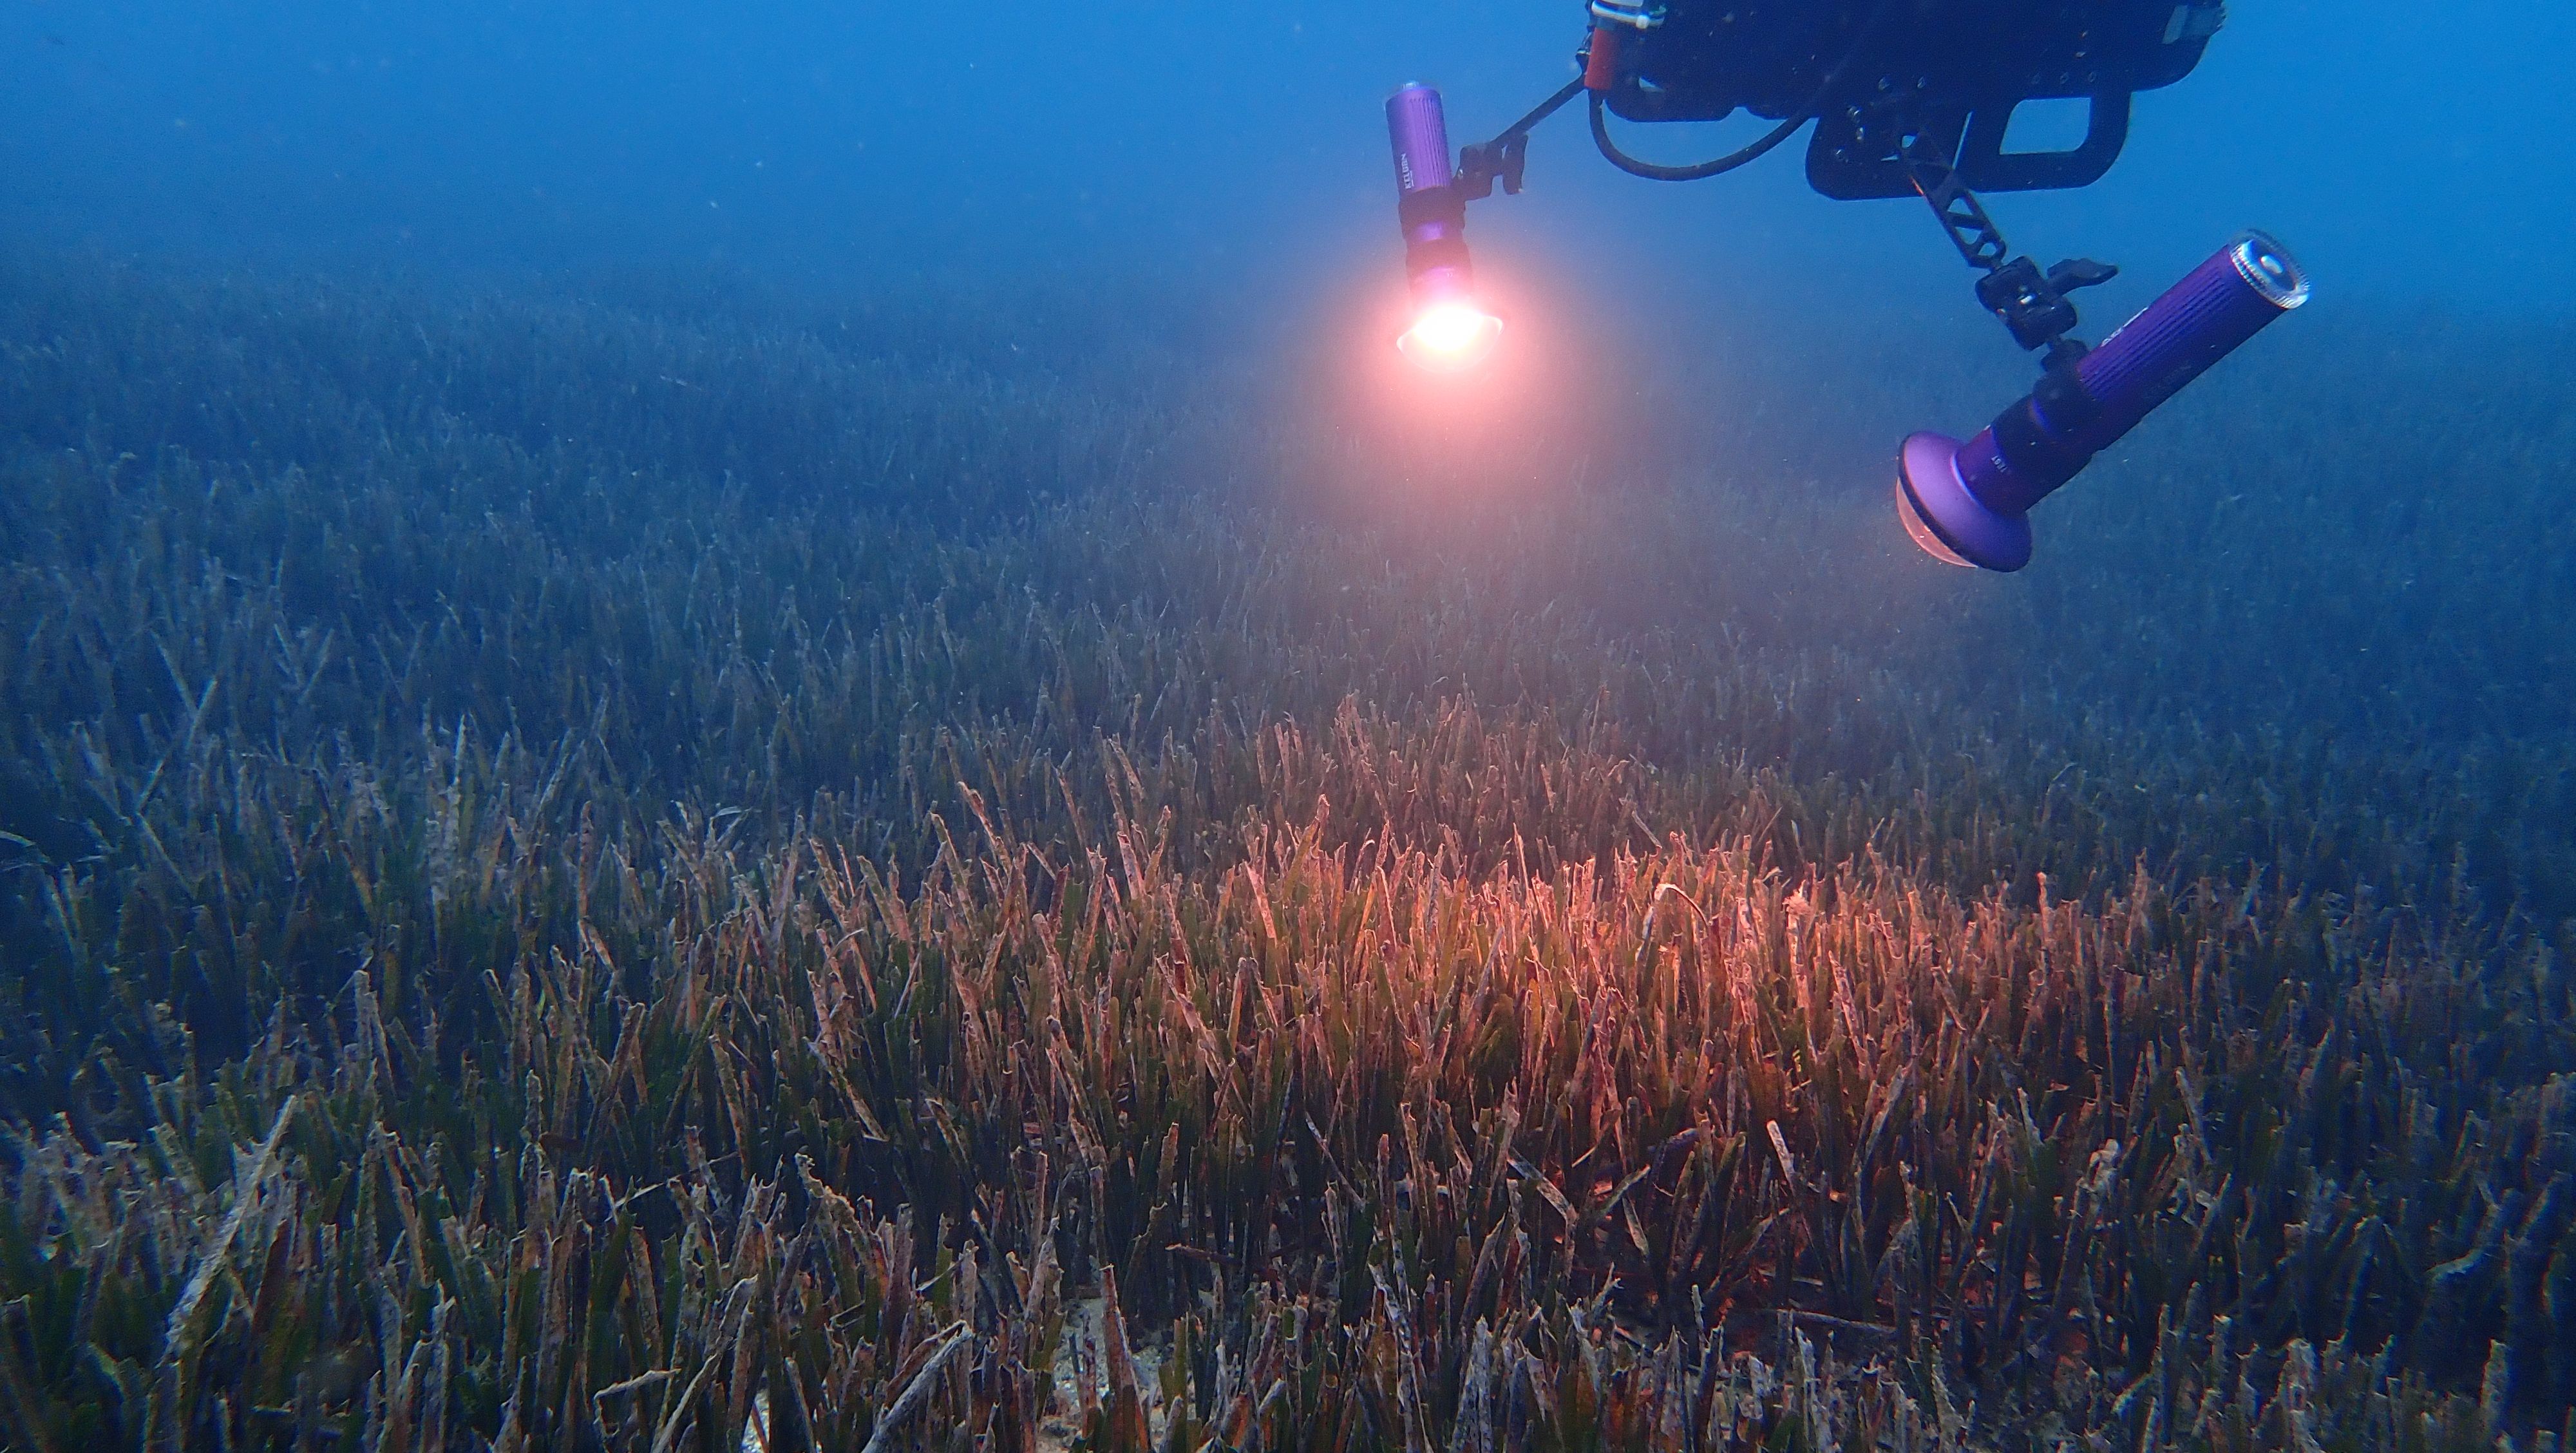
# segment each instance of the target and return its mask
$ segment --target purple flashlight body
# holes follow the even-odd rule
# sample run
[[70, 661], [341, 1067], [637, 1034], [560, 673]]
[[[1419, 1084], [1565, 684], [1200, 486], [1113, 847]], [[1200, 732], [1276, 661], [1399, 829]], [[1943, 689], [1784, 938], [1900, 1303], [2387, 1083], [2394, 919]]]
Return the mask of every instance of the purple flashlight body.
[[2248, 232], [2202, 264], [2083, 357], [2074, 370], [2083, 397], [2054, 408], [2037, 397], [2017, 404], [1959, 451], [1958, 468], [1967, 490], [1989, 508], [2007, 515], [2021, 513], [2072, 478], [2102, 449], [2117, 441], [2174, 394], [2281, 315], [2305, 302], [2309, 291], [2305, 276], [2279, 245], [2261, 232]]
[[1399, 192], [1408, 193], [1451, 185], [1453, 175], [1442, 100], [1436, 88], [1414, 82], [1399, 89], [1387, 101], [1386, 110]]
[[1442, 102], [1437, 89], [1417, 83], [1404, 86], [1387, 99], [1386, 111], [1398, 189], [1398, 214], [1406, 248], [1408, 274], [1419, 300], [1466, 293], [1472, 280], [1464, 236], [1465, 202], [1454, 186], [1454, 176]]

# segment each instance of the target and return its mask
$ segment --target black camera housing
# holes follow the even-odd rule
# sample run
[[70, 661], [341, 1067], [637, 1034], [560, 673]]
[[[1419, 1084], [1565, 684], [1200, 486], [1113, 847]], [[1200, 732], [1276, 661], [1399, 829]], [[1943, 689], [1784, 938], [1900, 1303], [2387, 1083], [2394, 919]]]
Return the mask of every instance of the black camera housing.
[[[1814, 104], [1820, 85], [1850, 58], [1819, 110], [1806, 164], [1811, 185], [1829, 198], [1852, 199], [1911, 196], [1916, 189], [1898, 150], [1906, 133], [1949, 159], [1965, 186], [1994, 192], [2082, 187], [2102, 178], [2125, 144], [2133, 93], [2174, 84], [2193, 70], [2224, 17], [2222, 0], [1748, 0], [1671, 0], [1655, 23], [1624, 43], [1622, 74], [1602, 98], [1613, 115], [1639, 122], [1714, 121], [1740, 110], [1777, 121]], [[2092, 107], [2085, 140], [2064, 152], [2005, 152], [2002, 144], [2014, 109], [2025, 101], [2083, 99]]]

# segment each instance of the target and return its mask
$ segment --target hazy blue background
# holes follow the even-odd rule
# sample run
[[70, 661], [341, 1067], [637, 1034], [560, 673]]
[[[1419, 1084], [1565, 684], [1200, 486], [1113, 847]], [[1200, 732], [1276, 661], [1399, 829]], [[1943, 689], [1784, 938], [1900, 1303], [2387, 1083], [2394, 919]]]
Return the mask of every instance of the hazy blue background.
[[[347, 0], [0, 0], [0, 224], [14, 241], [229, 258], [514, 269], [685, 262], [826, 285], [940, 258], [1017, 270], [1106, 267], [1283, 302], [1361, 268], [1394, 268], [1379, 101], [1407, 78], [1443, 84], [1461, 137], [1496, 127], [1566, 78], [1583, 19], [1577, 0], [1526, 3], [994, 4], [351, 3]], [[2142, 97], [2132, 146], [2106, 182], [2081, 195], [2004, 197], [1996, 210], [2017, 244], [2043, 258], [2090, 252], [2130, 267], [2112, 307], [2135, 303], [2244, 224], [2274, 229], [2340, 299], [2459, 310], [2570, 309], [2576, 274], [2561, 266], [2576, 186], [2576, 9], [2558, 0], [2240, 0], [2204, 65], [2179, 87]], [[1478, 208], [1474, 234], [1488, 257], [1553, 268], [1582, 248], [1622, 290], [1834, 302], [1850, 316], [1968, 309], [1963, 274], [1916, 203], [1831, 204], [1806, 192], [1795, 145], [1736, 178], [1677, 188], [1611, 173], [1570, 112], [1540, 134], [1527, 197]], [[1654, 136], [1638, 148], [1675, 157], [1703, 150], [1703, 136]]]

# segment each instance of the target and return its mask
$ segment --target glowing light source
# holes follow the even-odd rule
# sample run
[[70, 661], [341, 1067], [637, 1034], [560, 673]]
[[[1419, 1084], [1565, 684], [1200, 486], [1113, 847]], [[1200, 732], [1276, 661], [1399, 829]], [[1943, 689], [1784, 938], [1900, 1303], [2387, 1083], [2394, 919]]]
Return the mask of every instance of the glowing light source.
[[1435, 372], [1454, 373], [1473, 369], [1490, 357], [1502, 333], [1503, 321], [1467, 300], [1451, 300], [1435, 303], [1423, 310], [1409, 329], [1398, 340], [1398, 348], [1416, 365]]
[[1464, 230], [1467, 198], [1455, 182], [1440, 95], [1429, 87], [1414, 83], [1397, 90], [1386, 106], [1398, 192], [1398, 218], [1406, 246], [1406, 269], [1416, 310], [1414, 323], [1398, 340], [1399, 349], [1417, 365], [1434, 372], [1455, 373], [1473, 369], [1491, 355], [1502, 331], [1502, 321], [1477, 304]]

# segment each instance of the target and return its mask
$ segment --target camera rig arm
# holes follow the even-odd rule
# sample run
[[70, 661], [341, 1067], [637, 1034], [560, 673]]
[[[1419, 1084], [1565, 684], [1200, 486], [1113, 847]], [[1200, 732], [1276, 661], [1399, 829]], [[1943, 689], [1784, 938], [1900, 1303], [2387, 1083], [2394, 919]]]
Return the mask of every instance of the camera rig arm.
[[[1982, 274], [1974, 289], [1980, 305], [2000, 320], [2024, 350], [2043, 350], [2043, 366], [2052, 371], [2070, 366], [2087, 348], [2071, 334], [2080, 320], [2068, 294], [2115, 278], [2117, 267], [2079, 257], [2042, 270], [2030, 257], [2014, 257], [1998, 226], [1933, 134], [1936, 128], [1918, 123], [1899, 99], [1875, 117], [1896, 134], [1896, 159], [1964, 260]], [[1585, 47], [1575, 54], [1583, 72], [1489, 140], [1462, 147], [1453, 183], [1458, 204], [1522, 191], [1530, 132], [1580, 96], [1589, 95], [1591, 132], [1599, 153], [1624, 172], [1654, 181], [1694, 181], [1725, 174], [1767, 154], [1819, 117], [1897, 7], [1897, 0], [1879, 0], [1808, 101], [1760, 137], [1724, 156], [1684, 167], [1642, 162], [1621, 150], [1609, 131], [1605, 95], [1616, 78], [1620, 40], [1659, 24], [1645, 6], [1597, 3], [1591, 8], [1596, 22]]]
[[1462, 147], [1454, 183], [1465, 200], [1480, 200], [1491, 196], [1498, 180], [1505, 194], [1518, 194], [1522, 189], [1529, 132], [1587, 90], [1586, 78], [1578, 76], [1491, 140]]
[[2010, 247], [1980, 199], [1966, 185], [1955, 168], [1932, 149], [1921, 131], [1910, 129], [1900, 140], [1899, 153], [1913, 183], [1964, 260], [1983, 274], [1974, 286], [1979, 303], [2006, 325], [2016, 343], [2026, 350], [2044, 350], [2043, 366], [2052, 372], [2070, 366], [2087, 351], [2087, 345], [2069, 335], [2079, 323], [2078, 311], [2067, 295], [2074, 290], [2106, 283], [2118, 275], [2118, 267], [2086, 258], [2064, 260], [2043, 272], [2029, 256], [2009, 257]]

